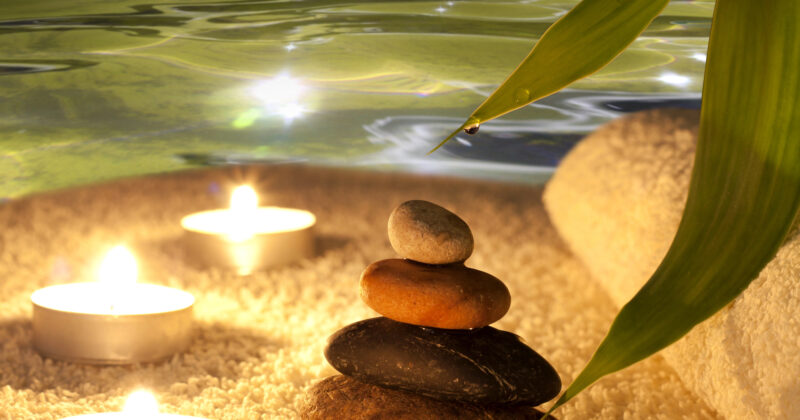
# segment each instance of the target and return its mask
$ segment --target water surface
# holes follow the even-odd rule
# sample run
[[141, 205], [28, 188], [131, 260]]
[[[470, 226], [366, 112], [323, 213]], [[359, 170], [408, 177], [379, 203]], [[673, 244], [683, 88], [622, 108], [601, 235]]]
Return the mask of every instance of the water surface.
[[140, 2], [95, 0], [5, 0], [0, 15], [0, 198], [114, 178], [208, 165], [256, 162], [295, 162], [446, 174], [537, 183], [544, 181], [571, 146], [594, 127], [625, 113], [657, 106], [698, 107], [713, 1], [674, 1], [633, 46], [602, 71], [524, 109], [484, 125], [477, 136], [462, 135], [431, 156], [425, 154], [464, 119], [522, 59], [545, 29], [577, 2], [552, 0], [528, 1], [343, 1], [321, 0]]

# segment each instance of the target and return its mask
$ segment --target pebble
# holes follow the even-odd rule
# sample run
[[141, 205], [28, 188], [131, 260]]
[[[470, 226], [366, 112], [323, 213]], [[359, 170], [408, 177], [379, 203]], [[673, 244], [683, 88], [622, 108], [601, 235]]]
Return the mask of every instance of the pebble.
[[455, 400], [486, 404], [521, 404], [538, 405], [555, 397], [561, 389], [561, 380], [551, 365], [541, 356], [525, 344], [514, 334], [489, 327], [473, 330], [445, 330], [420, 327], [397, 322], [384, 317], [378, 317], [357, 322], [338, 331], [329, 338], [324, 354], [329, 363], [339, 372], [362, 382], [415, 393], [438, 399]]
[[502, 318], [510, 308], [510, 294], [503, 282], [487, 273], [460, 265], [433, 266], [400, 259], [389, 259], [376, 262], [368, 266], [362, 274], [360, 282], [360, 294], [363, 301], [378, 313], [394, 320], [416, 325], [446, 329], [467, 329], [484, 327]]
[[308, 393], [300, 414], [302, 420], [325, 420], [339, 418], [358, 420], [390, 419], [395, 420], [433, 420], [448, 419], [471, 420], [539, 420], [544, 414], [529, 406], [519, 405], [504, 406], [486, 405], [439, 400], [398, 390], [394, 390], [363, 383], [346, 376], [336, 375], [325, 379], [313, 386]]
[[420, 200], [413, 200], [402, 203], [391, 213], [388, 223], [388, 234], [392, 246], [398, 254], [405, 258], [428, 264], [447, 264], [465, 261], [472, 253], [474, 244], [472, 234], [469, 227], [460, 217], [444, 208], [431, 202]]

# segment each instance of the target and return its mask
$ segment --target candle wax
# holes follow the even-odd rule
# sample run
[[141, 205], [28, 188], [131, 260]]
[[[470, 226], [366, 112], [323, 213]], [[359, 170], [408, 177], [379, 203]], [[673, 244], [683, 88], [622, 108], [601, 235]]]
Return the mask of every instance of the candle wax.
[[191, 307], [194, 302], [194, 297], [187, 292], [159, 285], [138, 283], [126, 285], [111, 285], [98, 282], [86, 282], [51, 286], [35, 291], [31, 297], [32, 301], [37, 305], [58, 311], [98, 315], [128, 315], [151, 314], [176, 311]]
[[183, 218], [182, 224], [185, 229], [208, 234], [225, 235], [240, 235], [243, 231], [253, 235], [271, 234], [305, 229], [313, 225], [316, 221], [315, 216], [310, 212], [298, 209], [274, 207], [259, 207], [259, 208], [239, 210], [231, 209], [223, 209], [206, 211], [192, 214]]

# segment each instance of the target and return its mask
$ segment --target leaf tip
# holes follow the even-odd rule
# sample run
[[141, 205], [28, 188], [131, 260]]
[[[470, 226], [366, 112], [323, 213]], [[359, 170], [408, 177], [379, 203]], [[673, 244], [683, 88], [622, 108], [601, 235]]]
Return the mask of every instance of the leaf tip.
[[[478, 119], [471, 115], [471, 117], [450, 134], [442, 141], [435, 147], [429, 151], [426, 155], [430, 155], [434, 152], [440, 148], [450, 140], [456, 136], [459, 132], [473, 126], [478, 127]], [[473, 135], [473, 132], [468, 133]], [[475, 132], [478, 130], [476, 128]]]
[[465, 123], [450, 134], [442, 141], [439, 144], [429, 151], [426, 155], [430, 155], [440, 148], [446, 143], [453, 138], [462, 130], [465, 125], [466, 127], [466, 123]]

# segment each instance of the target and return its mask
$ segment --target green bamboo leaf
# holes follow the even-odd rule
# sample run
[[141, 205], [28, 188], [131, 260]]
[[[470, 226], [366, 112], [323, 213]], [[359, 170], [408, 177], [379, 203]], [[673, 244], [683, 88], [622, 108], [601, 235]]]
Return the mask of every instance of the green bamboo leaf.
[[608, 64], [637, 38], [666, 5], [669, 0], [583, 0], [569, 12], [549, 27], [528, 55], [514, 71], [471, 115], [464, 123], [431, 151], [435, 151], [465, 128], [472, 127], [527, 105], [534, 101], [558, 91], [573, 82], [591, 74]]
[[800, 205], [800, 3], [795, 0], [717, 0], [710, 37], [697, 152], [686, 207], [674, 241], [658, 269], [633, 299], [622, 308], [606, 337], [588, 364], [557, 402], [553, 409], [563, 404], [602, 376], [617, 371], [649, 356], [679, 339], [694, 326], [711, 316], [739, 295], [774, 256], [793, 223]]

